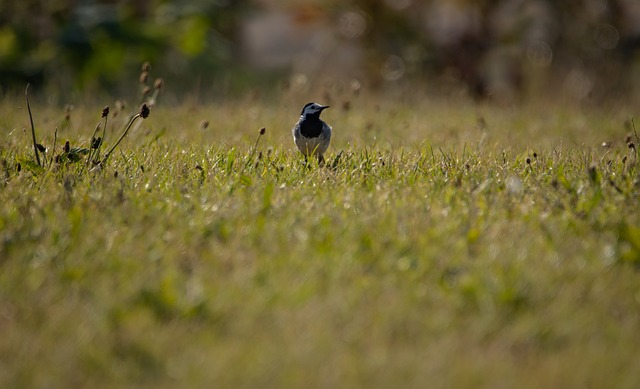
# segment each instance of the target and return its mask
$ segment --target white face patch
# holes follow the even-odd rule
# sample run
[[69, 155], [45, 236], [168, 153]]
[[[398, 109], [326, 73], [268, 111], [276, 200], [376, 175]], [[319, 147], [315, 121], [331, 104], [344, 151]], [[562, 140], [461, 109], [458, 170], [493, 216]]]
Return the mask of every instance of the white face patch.
[[307, 106], [304, 110], [304, 114], [314, 114], [322, 111], [323, 107], [321, 105], [314, 103], [314, 104]]

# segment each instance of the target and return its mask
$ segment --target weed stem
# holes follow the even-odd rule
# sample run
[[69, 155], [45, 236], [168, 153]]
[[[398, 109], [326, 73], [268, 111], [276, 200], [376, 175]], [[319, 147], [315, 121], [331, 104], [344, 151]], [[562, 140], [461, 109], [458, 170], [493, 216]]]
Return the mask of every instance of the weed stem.
[[127, 126], [118, 140], [105, 155], [102, 161], [101, 162], [102, 165], [104, 165], [111, 154], [125, 137], [135, 121], [140, 117], [141, 117], [141, 113], [140, 113], [133, 115], [129, 122]]
[[42, 166], [39, 155], [36, 138], [35, 129], [29, 102], [28, 96], [28, 92], [29, 84], [27, 84], [25, 91], [25, 98], [28, 110], [30, 121], [32, 133], [33, 143], [36, 160], [38, 165]]
[[96, 135], [101, 126], [101, 123], [98, 123], [90, 139], [89, 151], [85, 165], [85, 167], [89, 165], [94, 155], [93, 143]]

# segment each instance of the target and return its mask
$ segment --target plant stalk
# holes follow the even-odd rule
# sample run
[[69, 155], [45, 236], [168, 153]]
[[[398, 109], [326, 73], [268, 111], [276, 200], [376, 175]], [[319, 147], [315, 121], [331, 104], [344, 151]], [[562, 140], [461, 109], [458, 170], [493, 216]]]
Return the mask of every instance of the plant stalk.
[[38, 150], [34, 124], [30, 107], [28, 96], [28, 92], [29, 84], [27, 84], [25, 91], [25, 98], [28, 110], [30, 121], [32, 133], [33, 145], [36, 159], [38, 166], [42, 166]]
[[111, 154], [125, 137], [135, 121], [141, 116], [140, 112], [131, 118], [127, 126], [122, 134], [118, 140], [105, 155], [102, 161], [101, 162], [102, 165], [104, 165]]

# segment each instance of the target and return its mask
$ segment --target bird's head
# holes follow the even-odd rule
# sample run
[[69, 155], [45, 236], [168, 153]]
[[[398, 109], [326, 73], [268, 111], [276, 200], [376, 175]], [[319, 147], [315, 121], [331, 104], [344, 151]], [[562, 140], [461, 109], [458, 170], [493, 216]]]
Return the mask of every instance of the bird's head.
[[303, 108], [301, 114], [301, 116], [307, 117], [308, 116], [314, 117], [319, 117], [320, 113], [325, 109], [330, 107], [328, 106], [323, 106], [316, 103], [307, 103]]

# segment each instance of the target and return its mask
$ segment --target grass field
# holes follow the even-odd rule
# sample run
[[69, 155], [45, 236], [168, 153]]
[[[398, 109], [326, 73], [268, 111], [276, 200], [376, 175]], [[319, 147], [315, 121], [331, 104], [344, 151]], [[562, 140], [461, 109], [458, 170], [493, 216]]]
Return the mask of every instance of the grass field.
[[[639, 182], [632, 107], [582, 107], [550, 103], [519, 106], [477, 105], [464, 101], [422, 98], [349, 96], [318, 102], [333, 105], [322, 117], [335, 128], [325, 167], [304, 165], [289, 132], [308, 96], [285, 95], [269, 102], [258, 98], [212, 104], [162, 102], [126, 137], [100, 171], [90, 171], [80, 162], [34, 167], [29, 119], [22, 99], [4, 99], [0, 109], [0, 387], [135, 387], [341, 387], [634, 388], [640, 386], [640, 241]], [[48, 159], [61, 152], [66, 139], [74, 146], [88, 147], [103, 105], [78, 102], [66, 121], [64, 109], [42, 102], [32, 104], [38, 141], [49, 148]], [[112, 110], [105, 145], [112, 145], [124, 127], [126, 115]], [[54, 130], [57, 126], [57, 150], [53, 150]]]

